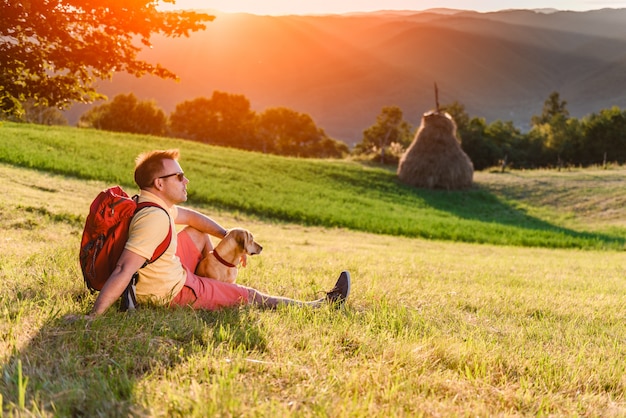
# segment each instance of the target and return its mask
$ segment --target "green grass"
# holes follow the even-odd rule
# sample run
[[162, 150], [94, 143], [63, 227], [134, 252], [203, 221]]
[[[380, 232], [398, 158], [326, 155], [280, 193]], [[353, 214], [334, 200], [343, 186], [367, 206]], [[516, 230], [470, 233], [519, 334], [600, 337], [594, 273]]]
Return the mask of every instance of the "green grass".
[[[591, 228], [576, 216], [576, 208], [559, 204], [535, 206], [534, 201], [501, 191], [498, 184], [515, 182], [516, 174], [475, 173], [475, 188], [465, 191], [433, 191], [411, 188], [399, 183], [394, 172], [349, 161], [294, 159], [208, 146], [188, 141], [64, 128], [5, 123], [0, 129], [0, 162], [85, 179], [96, 179], [134, 189], [132, 178], [134, 157], [140, 152], [156, 148], [180, 148], [182, 153], [181, 163], [190, 180], [189, 195], [192, 203], [258, 217], [268, 220], [293, 222], [304, 225], [347, 228], [372, 233], [463, 242], [556, 248], [623, 249], [626, 242], [626, 234], [623, 229], [595, 225]], [[571, 175], [565, 180], [572, 184], [574, 198], [589, 184], [586, 174]], [[518, 185], [520, 193], [541, 190], [541, 184], [523, 175]], [[606, 192], [617, 197], [626, 187], [621, 182]], [[549, 184], [551, 174], [541, 174]], [[556, 197], [563, 194], [559, 191], [550, 190]], [[602, 182], [608, 173], [599, 173]]]
[[265, 247], [240, 273], [239, 282], [276, 294], [311, 299], [330, 286], [342, 268], [352, 271], [354, 289], [345, 311], [299, 309], [259, 310], [251, 307], [212, 312], [147, 308], [130, 315], [112, 311], [92, 322], [64, 323], [63, 315], [87, 311], [94, 300], [84, 289], [76, 257], [82, 226], [78, 221], [95, 193], [106, 185], [0, 164], [0, 179], [6, 190], [0, 205], [0, 347], [2, 416], [365, 416], [623, 416], [626, 412], [625, 318], [626, 310], [623, 257], [621, 252], [512, 247], [435, 241], [378, 235], [338, 228], [323, 228], [272, 222], [218, 211], [211, 214], [226, 226], [245, 225]]
[[[624, 234], [624, 169], [476, 173], [476, 190], [455, 193], [413, 191], [395, 183], [392, 173], [354, 163], [285, 159], [153, 138], [7, 124], [0, 127], [1, 167], [0, 240], [0, 417], [27, 416], [298, 416], [377, 417], [404, 416], [626, 416], [626, 343], [626, 290], [623, 255], [616, 244]], [[147, 307], [131, 315], [112, 311], [92, 322], [64, 322], [63, 315], [88, 311], [95, 298], [84, 289], [77, 259], [82, 224], [92, 198], [103, 188], [131, 177], [133, 155], [144, 149], [175, 146], [183, 150], [182, 166], [189, 172], [221, 172], [237, 192], [255, 184], [283, 181], [274, 193], [286, 195], [282, 216], [277, 203], [268, 204], [269, 216], [244, 205], [273, 197], [252, 187], [247, 194], [221, 190], [227, 197], [213, 198], [208, 185], [224, 183], [193, 176], [193, 206], [207, 212], [226, 227], [243, 226], [251, 229], [265, 250], [240, 271], [238, 282], [274, 294], [312, 300], [333, 284], [340, 270], [351, 270], [353, 281], [351, 299], [344, 310], [281, 309], [268, 311], [247, 307], [208, 313]], [[306, 219], [300, 224], [289, 221], [299, 205], [309, 213], [323, 212], [332, 202], [306, 194], [301, 184], [309, 181], [312, 190], [338, 196], [362, 197], [364, 202], [382, 201], [394, 212], [414, 212], [412, 220], [426, 221], [430, 215], [447, 229], [483, 228], [483, 233], [538, 230], [555, 241], [572, 239], [578, 245], [558, 244], [543, 249], [537, 240], [525, 248], [520, 238], [505, 246], [497, 239], [481, 244], [444, 239], [439, 228], [436, 240], [367, 232], [345, 224]], [[118, 140], [125, 145], [123, 154], [106, 163], [102, 148]], [[71, 144], [85, 141], [72, 152], [65, 151], [63, 137]], [[361, 215], [347, 213], [341, 217], [343, 223]], [[240, 159], [244, 176], [234, 176]], [[601, 245], [587, 244], [587, 237], [596, 237]], [[247, 176], [256, 166], [264, 175]], [[116, 179], [115, 163], [125, 172]], [[308, 207], [300, 200], [314, 201], [318, 206]]]

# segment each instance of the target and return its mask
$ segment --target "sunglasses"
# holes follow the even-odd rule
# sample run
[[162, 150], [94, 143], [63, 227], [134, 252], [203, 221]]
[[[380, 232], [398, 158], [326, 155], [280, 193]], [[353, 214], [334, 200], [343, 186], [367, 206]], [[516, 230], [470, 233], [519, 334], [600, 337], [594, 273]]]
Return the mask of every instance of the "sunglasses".
[[175, 176], [177, 176], [178, 181], [182, 182], [183, 181], [185, 177], [184, 172], [176, 172], [178, 173], [174, 173], [167, 175], [158, 177], [159, 179], [163, 179]]

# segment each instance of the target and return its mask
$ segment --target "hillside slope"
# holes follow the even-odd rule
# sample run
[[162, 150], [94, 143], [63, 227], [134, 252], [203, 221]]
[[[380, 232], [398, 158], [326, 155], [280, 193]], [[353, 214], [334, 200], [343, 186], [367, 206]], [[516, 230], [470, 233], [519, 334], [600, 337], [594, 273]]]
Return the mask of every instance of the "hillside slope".
[[[522, 129], [527, 128], [532, 115], [540, 113], [543, 103], [552, 91], [558, 91], [567, 102], [572, 116], [580, 117], [615, 105], [626, 107], [626, 13], [626, 9], [585, 12], [560, 12], [549, 14], [526, 11], [505, 11], [494, 13], [459, 12], [386, 13], [333, 16], [263, 16], [219, 13], [206, 31], [181, 39], [154, 38], [154, 48], [141, 56], [176, 71], [182, 80], [178, 83], [150, 78], [139, 79], [117, 74], [112, 82], [101, 84], [102, 91], [109, 95], [132, 92], [142, 99], [153, 99], [169, 113], [178, 103], [201, 96], [210, 97], [214, 90], [246, 95], [257, 112], [273, 106], [286, 106], [309, 114], [333, 137], [351, 144], [360, 141], [363, 130], [372, 124], [383, 106], [399, 105], [413, 124], [418, 125], [422, 113], [434, 107], [433, 83], [438, 82], [441, 104], [457, 101], [465, 105], [470, 115], [512, 121]], [[73, 123], [86, 107], [77, 106], [67, 114]]]
[[339, 227], [381, 234], [487, 244], [563, 248], [625, 249], [626, 231], [623, 227], [626, 190], [624, 169], [607, 170], [529, 171], [505, 173], [475, 172], [474, 187], [468, 190], [452, 191], [416, 189], [399, 183], [395, 172], [350, 161], [291, 158], [212, 146], [192, 141], [64, 127], [5, 123], [0, 125], [0, 162], [90, 180], [103, 181], [110, 185], [121, 184], [133, 195], [132, 175], [134, 158], [140, 153], [150, 149], [180, 148], [182, 165], [190, 182], [187, 187], [190, 203], [227, 211], [257, 216], [269, 220], [335, 228]]

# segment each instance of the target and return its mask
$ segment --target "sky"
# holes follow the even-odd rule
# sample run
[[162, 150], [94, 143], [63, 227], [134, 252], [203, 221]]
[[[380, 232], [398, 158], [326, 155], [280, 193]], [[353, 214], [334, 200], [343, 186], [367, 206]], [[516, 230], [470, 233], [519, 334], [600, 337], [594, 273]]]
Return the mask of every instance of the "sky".
[[[472, 10], [480, 12], [496, 11], [506, 9], [532, 9], [551, 8], [561, 10], [586, 11], [607, 8], [626, 8], [626, 0], [329, 0], [313, 0], [307, 1], [295, 0], [177, 0], [173, 8], [182, 9], [213, 9], [225, 12], [244, 12], [258, 14], [280, 15], [285, 14], [314, 14], [360, 12], [383, 10], [425, 10], [431, 8], [446, 8]], [[160, 7], [164, 10], [172, 10], [172, 5]]]

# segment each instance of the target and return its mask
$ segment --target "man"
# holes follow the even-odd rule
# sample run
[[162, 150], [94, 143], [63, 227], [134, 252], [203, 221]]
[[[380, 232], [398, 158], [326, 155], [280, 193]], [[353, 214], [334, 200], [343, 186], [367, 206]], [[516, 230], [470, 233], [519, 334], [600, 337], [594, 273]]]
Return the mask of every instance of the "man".
[[[151, 201], [166, 209], [168, 213], [158, 208], [150, 207], [139, 211], [131, 221], [128, 240], [115, 269], [100, 292], [89, 317], [101, 315], [120, 297], [130, 282], [134, 273], [140, 271], [135, 293], [139, 302], [149, 301], [170, 306], [190, 306], [196, 309], [212, 310], [249, 303], [264, 307], [274, 308], [282, 304], [318, 307], [325, 303], [343, 304], [350, 293], [350, 274], [346, 271], [341, 273], [334, 288], [324, 298], [307, 302], [264, 294], [254, 289], [198, 276], [193, 273], [200, 260], [214, 248], [209, 235], [223, 238], [227, 231], [212, 219], [196, 211], [176, 205], [187, 200], [187, 186], [189, 182], [178, 162], [179, 150], [158, 150], [139, 155], [136, 160], [135, 181], [140, 189], [139, 202]], [[142, 268], [146, 260], [150, 259], [156, 248], [167, 236], [168, 228], [172, 229], [172, 241], [163, 255], [153, 263]], [[176, 234], [175, 224], [187, 226]]]

